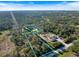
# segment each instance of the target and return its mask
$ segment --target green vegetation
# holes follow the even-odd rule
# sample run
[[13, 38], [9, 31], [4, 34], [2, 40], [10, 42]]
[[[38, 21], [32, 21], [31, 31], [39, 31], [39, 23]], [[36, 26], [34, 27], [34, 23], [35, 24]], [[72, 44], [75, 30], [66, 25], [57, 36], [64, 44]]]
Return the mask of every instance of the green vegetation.
[[[14, 54], [11, 50], [12, 54], [13, 55], [8, 54], [5, 56], [27, 56], [27, 57], [31, 56], [31, 57], [33, 56], [34, 57], [33, 51], [32, 51], [29, 45], [28, 41], [28, 39], [33, 47], [33, 50], [34, 50], [37, 56], [41, 56], [41, 55], [51, 51], [51, 48], [50, 50], [48, 46], [47, 48], [47, 44], [46, 46], [45, 43], [41, 41], [41, 37], [40, 39], [36, 34], [35, 36], [35, 33], [31, 33], [29, 33], [33, 31], [30, 31], [29, 30], [23, 33], [28, 34], [25, 36], [23, 36], [22, 33], [23, 26], [27, 26], [30, 27], [31, 30], [33, 29], [37, 29], [39, 28], [39, 30], [36, 32], [36, 33], [39, 32], [39, 31], [40, 30], [43, 30], [41, 31], [40, 32], [40, 34], [43, 33], [48, 33], [50, 32], [56, 35], [57, 35], [64, 40], [64, 42], [68, 44], [75, 40], [79, 40], [79, 26], [78, 28], [79, 24], [79, 12], [77, 11], [55, 11], [57, 12], [53, 11], [21, 11], [23, 12], [19, 11], [13, 11], [15, 17], [17, 22], [18, 22], [19, 27], [18, 32], [20, 33], [16, 33], [16, 32], [17, 31], [13, 30], [13, 26], [14, 24], [10, 14], [10, 12], [0, 12], [0, 35], [2, 38], [2, 34], [3, 35], [8, 37], [9, 35], [12, 36], [9, 40], [14, 44], [13, 46], [17, 49], [13, 50], [14, 52]], [[64, 54], [65, 56], [69, 54], [74, 53], [78, 56], [79, 54], [79, 41], [77, 42], [71, 47], [70, 48], [69, 50], [72, 50], [68, 52], [64, 52]], [[61, 46], [63, 45], [59, 42], [45, 42], [48, 44], [55, 47], [55, 49], [56, 49]], [[9, 34], [5, 35], [1, 32], [3, 32], [7, 31], [7, 30], [11, 31], [10, 32]], [[6, 43], [4, 41], [7, 40], [7, 38], [3, 39], [2, 39], [0, 37], [0, 42], [2, 42], [1, 40], [4, 40], [3, 42]]]
[[64, 52], [64, 53], [59, 55], [59, 57], [76, 57], [74, 53], [70, 51], [68, 51]]
[[59, 42], [49, 42], [49, 45], [53, 46], [55, 50], [56, 49], [59, 48], [61, 46], [63, 46], [63, 44]]
[[2, 35], [1, 31], [0, 34], [1, 35]]
[[69, 51], [70, 51], [74, 52], [76, 56], [79, 56], [79, 39], [78, 41], [74, 43], [74, 45], [70, 47]]

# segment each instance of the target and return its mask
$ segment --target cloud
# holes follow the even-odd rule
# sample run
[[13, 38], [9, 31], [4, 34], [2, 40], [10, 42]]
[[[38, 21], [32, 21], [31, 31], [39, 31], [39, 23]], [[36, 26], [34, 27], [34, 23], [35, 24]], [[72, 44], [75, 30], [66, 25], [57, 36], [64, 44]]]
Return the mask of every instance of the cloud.
[[14, 3], [6, 3], [0, 2], [0, 11], [13, 10], [79, 10], [79, 2], [67, 2], [65, 1], [59, 4], [45, 4], [47, 5], [43, 4], [36, 4], [33, 2], [29, 2], [28, 4]]
[[58, 5], [56, 6], [64, 10], [79, 10], [79, 2], [69, 2], [71, 3], [66, 3], [62, 5]]

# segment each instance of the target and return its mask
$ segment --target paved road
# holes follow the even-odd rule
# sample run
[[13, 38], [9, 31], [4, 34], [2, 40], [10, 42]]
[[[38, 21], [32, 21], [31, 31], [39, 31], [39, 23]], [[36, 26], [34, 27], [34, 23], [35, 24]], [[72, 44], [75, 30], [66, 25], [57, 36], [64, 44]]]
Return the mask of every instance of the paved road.
[[71, 46], [73, 45], [73, 43], [67, 44], [62, 40], [58, 37], [58, 39], [55, 39], [58, 41], [62, 43], [65, 47], [65, 49], [66, 49]]
[[[63, 52], [63, 50], [68, 49], [68, 47], [72, 46], [73, 44], [74, 43], [67, 44], [62, 40], [58, 37], [58, 39], [56, 39], [57, 41], [62, 43], [64, 46], [65, 47], [62, 47], [56, 50], [53, 50], [53, 53], [52, 51], [42, 55], [41, 57], [53, 57], [57, 55], [58, 54], [60, 53], [58, 52]], [[44, 37], [40, 36], [42, 39], [46, 39]], [[55, 54], [55, 52], [56, 52], [56, 53]]]

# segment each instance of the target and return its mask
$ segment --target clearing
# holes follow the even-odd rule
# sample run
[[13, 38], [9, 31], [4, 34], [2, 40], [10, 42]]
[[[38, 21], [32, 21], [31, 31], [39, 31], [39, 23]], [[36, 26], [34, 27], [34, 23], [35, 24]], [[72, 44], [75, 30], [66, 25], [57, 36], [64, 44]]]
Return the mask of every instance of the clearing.
[[7, 56], [7, 54], [12, 54], [12, 50], [13, 52], [15, 50], [15, 46], [13, 42], [10, 41], [12, 40], [10, 40], [12, 36], [10, 35], [10, 31], [5, 31], [1, 32], [2, 34], [0, 36], [0, 56]]

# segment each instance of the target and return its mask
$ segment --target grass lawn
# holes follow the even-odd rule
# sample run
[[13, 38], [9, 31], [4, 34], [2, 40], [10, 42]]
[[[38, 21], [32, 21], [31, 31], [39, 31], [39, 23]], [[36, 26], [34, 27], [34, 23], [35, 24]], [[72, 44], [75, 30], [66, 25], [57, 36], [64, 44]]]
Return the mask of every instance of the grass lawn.
[[76, 57], [73, 52], [69, 51], [68, 52], [64, 52], [64, 53], [59, 55], [59, 57]]

